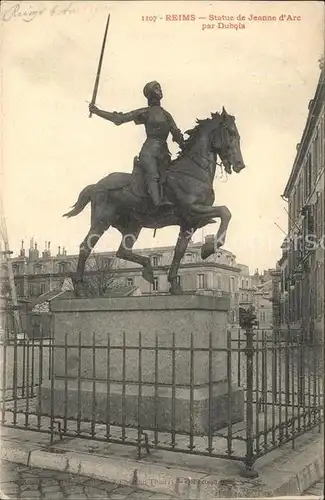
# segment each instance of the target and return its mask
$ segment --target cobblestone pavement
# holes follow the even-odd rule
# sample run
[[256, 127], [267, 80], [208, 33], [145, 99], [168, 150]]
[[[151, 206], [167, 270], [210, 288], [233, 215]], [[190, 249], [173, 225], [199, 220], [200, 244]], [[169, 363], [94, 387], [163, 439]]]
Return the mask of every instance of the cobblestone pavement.
[[314, 495], [323, 498], [325, 498], [324, 483], [324, 477], [323, 479], [319, 481], [309, 488], [302, 494], [304, 495]]
[[27, 499], [67, 500], [108, 499], [117, 500], [130, 499], [143, 500], [147, 499], [154, 500], [174, 500], [172, 496], [142, 490], [137, 488], [115, 484], [103, 481], [93, 479], [83, 476], [46, 469], [32, 468], [22, 465], [4, 461], [1, 461], [1, 473], [0, 477], [1, 485], [1, 492], [0, 496], [1, 500], [10, 499]]

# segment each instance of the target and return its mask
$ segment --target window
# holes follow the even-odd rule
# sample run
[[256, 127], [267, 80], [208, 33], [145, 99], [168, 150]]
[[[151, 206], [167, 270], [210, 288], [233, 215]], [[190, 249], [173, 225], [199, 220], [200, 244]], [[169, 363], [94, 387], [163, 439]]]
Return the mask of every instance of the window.
[[232, 277], [230, 279], [230, 292], [233, 293], [235, 292], [235, 279], [236, 278]]
[[296, 191], [294, 188], [292, 195], [292, 219], [295, 220], [296, 216]]
[[181, 285], [181, 276], [177, 275], [176, 280], [177, 285]]
[[197, 277], [197, 288], [200, 289], [204, 289], [205, 287], [205, 275], [203, 274], [198, 274]]
[[159, 260], [160, 260], [158, 256], [153, 256], [152, 259], [152, 264], [155, 268], [156, 267], [159, 265]]
[[42, 270], [42, 268], [41, 264], [35, 264], [34, 269], [34, 274], [40, 274]]
[[230, 321], [231, 323], [235, 323], [236, 321], [236, 310], [232, 309], [230, 312]]
[[20, 273], [20, 268], [19, 264], [13, 264], [12, 269], [13, 269], [13, 273], [16, 275]]
[[245, 286], [245, 281], [243, 278], [241, 281], [241, 287], [244, 288]]
[[41, 283], [40, 288], [40, 293], [43, 294], [44, 294], [46, 290], [46, 286], [45, 283]]
[[318, 153], [318, 132], [317, 130], [316, 136], [312, 144], [312, 182], [314, 183], [316, 179], [317, 173]]
[[222, 278], [221, 274], [217, 274], [217, 290], [222, 290]]
[[58, 272], [61, 273], [65, 273], [66, 271], [66, 263], [64, 262], [59, 262], [58, 265]]
[[260, 312], [260, 321], [261, 323], [265, 323], [265, 318], [266, 320], [265, 315], [265, 311], [261, 311], [263, 312]]
[[307, 167], [307, 195], [309, 195], [311, 190], [312, 182], [312, 166], [311, 155], [310, 152], [308, 156]]
[[21, 297], [25, 296], [24, 295], [24, 284], [22, 280], [19, 280], [19, 281], [16, 286], [17, 294]]
[[104, 259], [100, 261], [100, 269], [102, 270], [106, 270], [110, 269], [111, 265], [111, 260], [106, 258], [104, 258]]
[[153, 291], [158, 291], [159, 289], [159, 281], [158, 277], [154, 277], [153, 284]]
[[38, 284], [34, 283], [29, 285], [29, 296], [36, 297], [39, 295], [40, 295], [40, 288]]
[[194, 254], [190, 253], [186, 253], [185, 256], [185, 262], [189, 263], [194, 262], [195, 258], [194, 259]]
[[127, 278], [127, 286], [133, 286], [134, 284], [134, 279], [132, 277], [128, 277], [130, 278]]
[[297, 206], [298, 214], [300, 211], [302, 206], [301, 189], [301, 179], [300, 177], [297, 187]]

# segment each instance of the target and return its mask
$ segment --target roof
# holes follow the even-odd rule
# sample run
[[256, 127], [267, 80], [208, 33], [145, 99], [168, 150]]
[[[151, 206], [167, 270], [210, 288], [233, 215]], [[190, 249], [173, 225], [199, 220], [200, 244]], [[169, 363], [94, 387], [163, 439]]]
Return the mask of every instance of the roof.
[[59, 295], [61, 295], [66, 292], [61, 290], [61, 288], [57, 288], [52, 290], [51, 290], [39, 296], [34, 300], [33, 301], [33, 305], [36, 305], [44, 302], [48, 302], [52, 300]]

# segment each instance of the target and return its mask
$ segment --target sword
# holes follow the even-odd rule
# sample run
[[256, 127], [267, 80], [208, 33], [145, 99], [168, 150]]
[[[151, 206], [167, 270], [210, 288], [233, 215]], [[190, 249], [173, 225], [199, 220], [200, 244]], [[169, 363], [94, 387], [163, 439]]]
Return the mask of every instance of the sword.
[[[110, 14], [108, 14], [108, 18], [107, 21], [103, 40], [102, 47], [99, 60], [97, 72], [91, 101], [91, 104], [95, 104], [97, 95], [101, 70], [104, 52], [105, 48], [108, 29], [110, 18]], [[92, 113], [90, 111], [89, 115], [90, 119], [92, 117]]]

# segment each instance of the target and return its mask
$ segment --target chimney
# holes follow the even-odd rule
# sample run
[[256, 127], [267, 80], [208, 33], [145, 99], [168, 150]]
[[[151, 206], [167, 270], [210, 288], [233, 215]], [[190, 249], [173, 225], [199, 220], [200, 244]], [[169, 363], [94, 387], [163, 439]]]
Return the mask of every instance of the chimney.
[[214, 242], [215, 238], [214, 235], [209, 235], [205, 236], [205, 243]]
[[61, 256], [61, 248], [62, 247], [58, 246], [58, 252], [57, 256]]
[[25, 257], [24, 241], [25, 240], [21, 240], [21, 246], [20, 253], [20, 257]]
[[47, 242], [45, 242], [45, 247], [43, 252], [42, 253], [43, 258], [47, 258], [48, 257], [48, 253]]
[[37, 243], [34, 243], [34, 239], [32, 238], [30, 241], [29, 258], [30, 261], [34, 261], [38, 259], [39, 259], [39, 252], [37, 247]]
[[51, 243], [49, 240], [48, 245], [48, 252], [49, 258], [51, 256], [51, 252], [50, 247]]
[[39, 257], [39, 252], [37, 243], [35, 243], [34, 250], [36, 259], [40, 258]]

